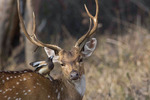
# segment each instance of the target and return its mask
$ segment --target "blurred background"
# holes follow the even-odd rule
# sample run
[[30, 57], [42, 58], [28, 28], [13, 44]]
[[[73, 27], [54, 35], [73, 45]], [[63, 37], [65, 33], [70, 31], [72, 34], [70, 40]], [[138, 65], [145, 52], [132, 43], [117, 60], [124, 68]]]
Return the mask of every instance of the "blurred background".
[[[87, 86], [86, 93], [83, 100], [150, 100], [150, 0], [99, 0], [99, 26], [96, 33], [94, 37], [98, 38], [98, 45], [95, 51], [91, 57], [85, 60], [85, 65]], [[36, 34], [40, 40], [46, 43], [51, 43], [59, 46], [65, 49], [69, 50], [75, 43], [77, 39], [87, 32], [89, 24], [89, 19], [86, 13], [84, 8], [84, 4], [87, 4], [88, 8], [92, 14], [95, 14], [95, 0], [21, 0], [21, 9], [28, 32], [31, 33], [32, 31], [32, 11], [34, 11], [36, 16], [36, 21], [37, 25]], [[29, 65], [30, 62], [38, 60], [46, 60], [47, 57], [42, 47], [36, 50], [36, 46], [31, 44], [25, 37], [21, 30], [18, 17], [16, 4], [16, 0], [0, 0], [0, 70], [8, 70], [15, 71], [13, 70], [33, 69]], [[57, 66], [53, 73], [56, 77], [61, 71]]]

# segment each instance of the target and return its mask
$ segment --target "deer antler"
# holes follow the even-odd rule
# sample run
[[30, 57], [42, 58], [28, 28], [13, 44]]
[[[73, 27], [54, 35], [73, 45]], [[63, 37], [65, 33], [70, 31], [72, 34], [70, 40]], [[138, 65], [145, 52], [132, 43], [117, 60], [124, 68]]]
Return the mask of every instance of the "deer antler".
[[[90, 20], [91, 18], [93, 22], [93, 26], [91, 30], [89, 27], [90, 30], [84, 35], [76, 42], [75, 47], [79, 47], [81, 50], [84, 44], [87, 39], [88, 38], [95, 33], [96, 30], [98, 25], [98, 13], [99, 11], [98, 0], [95, 0], [96, 4], [96, 12], [95, 16], [92, 15], [87, 8], [86, 4], [85, 6], [84, 4], [85, 8], [85, 9], [87, 13], [90, 18]], [[89, 23], [91, 24], [91, 22]], [[90, 25], [90, 26], [91, 26], [92, 25]], [[83, 44], [83, 45], [82, 46], [82, 44]]]
[[27, 31], [24, 23], [23, 18], [20, 12], [20, 8], [19, 3], [20, 5], [19, 0], [17, 0], [18, 13], [20, 22], [24, 33], [25, 35], [28, 39], [29, 40], [34, 44], [41, 47], [47, 47], [54, 50], [58, 55], [59, 51], [63, 50], [59, 47], [55, 45], [50, 44], [46, 44], [38, 40], [35, 34], [36, 26], [36, 24], [34, 12], [33, 13], [33, 31], [31, 35], [29, 35]]

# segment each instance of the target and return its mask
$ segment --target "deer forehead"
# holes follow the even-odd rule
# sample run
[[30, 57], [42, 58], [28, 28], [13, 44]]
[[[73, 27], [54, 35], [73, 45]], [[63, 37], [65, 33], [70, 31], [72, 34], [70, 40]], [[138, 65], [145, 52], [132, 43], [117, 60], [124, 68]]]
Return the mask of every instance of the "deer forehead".
[[73, 49], [69, 51], [63, 50], [59, 53], [60, 59], [60, 61], [64, 63], [68, 63], [77, 61], [77, 60], [81, 55], [81, 54], [77, 48], [73, 48]]

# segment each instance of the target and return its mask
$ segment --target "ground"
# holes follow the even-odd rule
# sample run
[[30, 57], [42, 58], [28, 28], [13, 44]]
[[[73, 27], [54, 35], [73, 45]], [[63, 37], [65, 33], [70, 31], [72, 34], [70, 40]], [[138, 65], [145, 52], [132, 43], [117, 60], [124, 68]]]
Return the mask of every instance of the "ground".
[[[98, 39], [98, 45], [95, 51], [92, 56], [87, 59], [85, 59], [86, 83], [86, 92], [83, 100], [149, 100], [150, 98], [150, 47], [149, 42], [150, 44], [150, 35], [148, 30], [144, 28], [136, 26], [137, 27], [127, 27], [123, 33], [125, 33], [126, 34], [116, 35], [107, 34], [103, 35], [98, 35], [94, 36]], [[64, 44], [68, 44], [66, 48], [70, 45], [70, 46], [73, 45], [76, 40], [72, 37], [70, 37], [63, 41]], [[57, 67], [53, 72], [54, 76], [58, 76], [59, 78], [60, 68], [58, 71]], [[16, 66], [17, 64], [13, 63], [9, 68], [8, 66], [8, 70], [14, 70], [12, 66]], [[19, 67], [24, 66], [24, 63], [20, 63]]]

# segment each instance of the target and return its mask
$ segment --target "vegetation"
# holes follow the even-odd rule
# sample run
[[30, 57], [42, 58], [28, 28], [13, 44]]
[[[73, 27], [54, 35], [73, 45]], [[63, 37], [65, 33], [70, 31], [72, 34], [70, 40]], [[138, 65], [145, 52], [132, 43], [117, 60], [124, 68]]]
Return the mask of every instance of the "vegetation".
[[[150, 26], [150, 5], [149, 0], [99, 0], [100, 7], [99, 22], [99, 28], [98, 28], [95, 36], [98, 40], [98, 44], [96, 50], [93, 55], [89, 58], [85, 60], [86, 77], [87, 85], [86, 93], [83, 100], [150, 100]], [[66, 49], [68, 49], [74, 44], [78, 37], [79, 37], [85, 33], [88, 27], [88, 18], [83, 7], [83, 0], [65, 0], [51, 1], [45, 0], [45, 2], [41, 2], [41, 0], [33, 1], [33, 9], [31, 9], [27, 2], [25, 7], [30, 8], [30, 10], [24, 10], [24, 16], [29, 15], [30, 11], [34, 9], [36, 15], [37, 25], [37, 34], [42, 41], [57, 44]], [[34, 51], [36, 47], [32, 47], [32, 49], [27, 49], [31, 44], [26, 43], [25, 39], [20, 33], [19, 23], [17, 18], [16, 23], [10, 24], [9, 28], [5, 28], [1, 27], [4, 23], [0, 20], [0, 30], [1, 28], [0, 37], [0, 66], [1, 70], [21, 70], [26, 69], [31, 67], [24, 67], [29, 64], [27, 63], [26, 59], [33, 58], [39, 60], [45, 59], [47, 57], [42, 48], [37, 49], [35, 53]], [[95, 12], [95, 3], [91, 0], [85, 0], [88, 2], [85, 2], [88, 6], [91, 12]], [[58, 78], [60, 71], [56, 64], [56, 68], [53, 72], [53, 75]], [[26, 24], [28, 25], [30, 31], [31, 21], [33, 19], [29, 17], [25, 17], [25, 21], [30, 22]], [[5, 17], [8, 21], [15, 18], [17, 12], [14, 11], [9, 20], [8, 15]], [[15, 30], [7, 32], [6, 30], [11, 30], [10, 26], [15, 24]], [[14, 8], [15, 4], [13, 0], [13, 3], [7, 3], [9, 4], [13, 4], [12, 7], [6, 9], [6, 12], [11, 10], [7, 10]], [[26, 51], [30, 52], [29, 56], [27, 56]], [[2, 55], [1, 51], [5, 51]], [[7, 55], [4, 54], [8, 51]], [[49, 4], [53, 4], [50, 7]], [[2, 9], [1, 5], [0, 9]], [[36, 54], [36, 56], [32, 54]], [[7, 43], [7, 45], [4, 44]]]
[[149, 100], [150, 98], [150, 47], [149, 43], [150, 39], [150, 36], [149, 31], [141, 27], [135, 27], [133, 28], [127, 28], [126, 30], [126, 34], [122, 36], [120, 34], [119, 36], [115, 35], [114, 36], [106, 35], [100, 36], [99, 39], [98, 46], [94, 54], [86, 63], [85, 68], [86, 66], [87, 82], [87, 89], [86, 94], [84, 100]]

